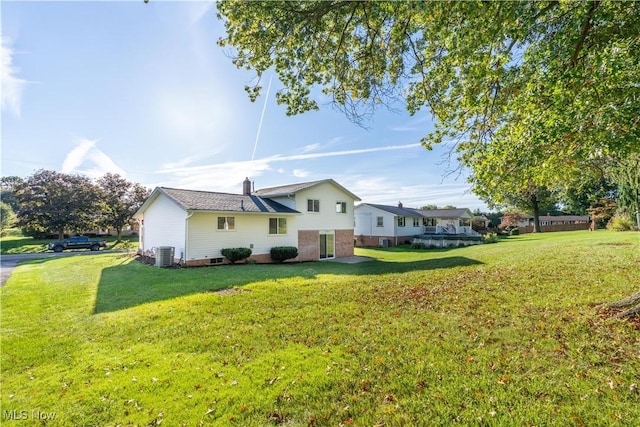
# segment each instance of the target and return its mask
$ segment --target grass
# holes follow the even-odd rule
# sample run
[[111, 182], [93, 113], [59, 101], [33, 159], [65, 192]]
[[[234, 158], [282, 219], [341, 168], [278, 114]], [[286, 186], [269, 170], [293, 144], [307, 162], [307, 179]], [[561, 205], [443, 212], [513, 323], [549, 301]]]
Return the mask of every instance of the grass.
[[[58, 239], [35, 239], [31, 237], [23, 236], [19, 230], [10, 230], [8, 234], [0, 239], [0, 255], [50, 252], [47, 249], [47, 244]], [[137, 249], [138, 236], [123, 236], [121, 241], [117, 242], [115, 236], [108, 236], [106, 237], [97, 237], [96, 239], [107, 240], [107, 246], [102, 250], [132, 250]]]
[[55, 414], [53, 425], [341, 425], [608, 425], [635, 425], [640, 419], [640, 333], [631, 322], [601, 317], [594, 305], [617, 299], [637, 291], [640, 274], [640, 234], [599, 231], [513, 236], [496, 244], [444, 250], [422, 251], [403, 248], [357, 250], [358, 254], [375, 257], [378, 261], [353, 265], [325, 262], [277, 265], [245, 265], [187, 269], [157, 269], [116, 254], [28, 262], [19, 266], [2, 290], [2, 416], [13, 410]]

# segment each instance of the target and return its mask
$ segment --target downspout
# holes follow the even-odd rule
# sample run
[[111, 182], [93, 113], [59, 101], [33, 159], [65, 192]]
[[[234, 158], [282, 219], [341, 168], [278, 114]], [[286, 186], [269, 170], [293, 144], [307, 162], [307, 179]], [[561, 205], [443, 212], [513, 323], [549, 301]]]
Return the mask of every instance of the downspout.
[[188, 243], [189, 227], [189, 221], [188, 221], [194, 213], [193, 211], [189, 212], [190, 211], [187, 211], [188, 215], [185, 219], [185, 237], [184, 248], [184, 252], [185, 253], [181, 254], [180, 262], [184, 261], [186, 264], [187, 254]]

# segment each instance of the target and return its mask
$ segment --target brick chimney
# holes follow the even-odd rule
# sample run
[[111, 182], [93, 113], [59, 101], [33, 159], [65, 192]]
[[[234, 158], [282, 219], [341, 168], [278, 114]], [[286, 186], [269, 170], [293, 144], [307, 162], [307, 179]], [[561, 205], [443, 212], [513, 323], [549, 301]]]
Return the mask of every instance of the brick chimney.
[[251, 195], [251, 182], [247, 177], [243, 182], [243, 195]]
[[401, 201], [400, 202], [399, 200], [398, 205], [399, 208], [403, 208], [403, 205]]

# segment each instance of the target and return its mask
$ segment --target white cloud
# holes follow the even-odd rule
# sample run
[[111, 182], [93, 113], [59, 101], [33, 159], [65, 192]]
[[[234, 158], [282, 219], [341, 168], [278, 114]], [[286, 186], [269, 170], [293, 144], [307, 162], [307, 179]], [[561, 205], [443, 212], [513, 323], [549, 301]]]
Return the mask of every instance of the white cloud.
[[293, 172], [293, 176], [303, 178], [309, 175], [309, 172], [301, 169], [294, 169]]
[[466, 207], [472, 209], [478, 208], [485, 209], [484, 204], [474, 195], [470, 191], [470, 185], [466, 183], [452, 182], [438, 183], [408, 184], [382, 177], [358, 176], [345, 176], [336, 179], [343, 185], [361, 198], [362, 202], [389, 205], [396, 205], [401, 201], [404, 207], [418, 208], [425, 205], [432, 204], [439, 206], [451, 205], [462, 208]]
[[106, 173], [111, 173], [118, 174], [124, 177], [126, 176], [126, 172], [115, 164], [113, 160], [96, 146], [97, 141], [84, 138], [79, 140], [78, 145], [69, 152], [63, 161], [62, 168], [62, 173], [79, 173], [94, 178], [102, 176]]
[[21, 109], [22, 93], [27, 81], [22, 79], [17, 76], [19, 69], [13, 65], [13, 58], [14, 52], [10, 45], [9, 41], [3, 38], [0, 41], [1, 77], [1, 107], [3, 111], [8, 111], [17, 117], [20, 117]]
[[[230, 162], [215, 164], [193, 166], [163, 167], [156, 173], [173, 175], [176, 179], [171, 181], [171, 185], [193, 189], [209, 190], [214, 188], [218, 191], [237, 192], [246, 177], [255, 178], [272, 169], [272, 163], [302, 160], [307, 160], [328, 157], [333, 157], [385, 151], [393, 151], [419, 148], [421, 144], [407, 144], [409, 145], [392, 146], [318, 153], [283, 156], [277, 155], [266, 158], [249, 161]], [[301, 177], [310, 175], [302, 170], [297, 170], [298, 176], [294, 170], [294, 176]], [[180, 164], [185, 162], [179, 161], [173, 164]]]

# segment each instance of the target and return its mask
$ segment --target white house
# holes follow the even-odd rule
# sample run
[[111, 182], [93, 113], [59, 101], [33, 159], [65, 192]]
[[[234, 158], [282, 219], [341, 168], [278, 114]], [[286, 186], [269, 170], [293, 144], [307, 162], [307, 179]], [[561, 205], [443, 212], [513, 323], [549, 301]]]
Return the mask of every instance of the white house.
[[159, 247], [174, 247], [174, 261], [186, 265], [203, 265], [225, 263], [221, 249], [235, 247], [247, 247], [252, 249], [251, 259], [257, 262], [271, 262], [270, 249], [276, 246], [294, 246], [298, 248], [298, 261], [326, 259], [353, 255], [354, 204], [359, 198], [331, 179], [251, 191], [251, 183], [247, 178], [243, 185], [243, 194], [233, 194], [157, 187], [133, 217], [140, 223], [139, 253], [155, 256]]
[[476, 238], [480, 235], [471, 228], [472, 212], [468, 209], [446, 209], [422, 210], [406, 208], [400, 203], [396, 206], [362, 203], [355, 208], [355, 217], [356, 223], [354, 232], [357, 246], [393, 246], [401, 244], [414, 242], [417, 236], [436, 236], [438, 241], [451, 240], [460, 245], [460, 241], [476, 243], [474, 239], [460, 239], [466, 237]]
[[356, 245], [364, 247], [377, 246], [394, 246], [405, 243], [409, 243], [414, 235], [423, 234], [423, 215], [417, 210], [403, 207], [402, 202], [396, 206], [362, 203], [355, 208], [355, 231]]

